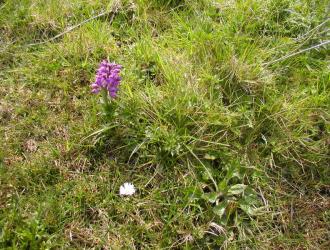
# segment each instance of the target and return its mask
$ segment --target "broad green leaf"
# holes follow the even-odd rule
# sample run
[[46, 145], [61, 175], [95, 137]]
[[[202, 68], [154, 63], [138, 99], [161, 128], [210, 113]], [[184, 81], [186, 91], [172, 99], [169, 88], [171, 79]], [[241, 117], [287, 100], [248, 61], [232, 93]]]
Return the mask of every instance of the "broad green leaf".
[[211, 193], [206, 193], [202, 195], [202, 198], [211, 203], [215, 203], [218, 197], [218, 194], [215, 192], [209, 192]]
[[228, 189], [228, 194], [231, 195], [237, 195], [243, 193], [247, 186], [248, 185], [241, 184], [237, 184], [232, 186]]
[[254, 216], [258, 214], [258, 208], [256, 208], [252, 206], [250, 206], [246, 204], [239, 204], [239, 206], [244, 212], [250, 216]]
[[227, 206], [227, 202], [226, 201], [222, 201], [224, 202], [220, 202], [222, 203], [218, 205], [213, 208], [213, 212], [221, 218], [225, 213], [226, 211]]
[[227, 189], [227, 180], [225, 179], [221, 181], [218, 185], [219, 190], [223, 191]]

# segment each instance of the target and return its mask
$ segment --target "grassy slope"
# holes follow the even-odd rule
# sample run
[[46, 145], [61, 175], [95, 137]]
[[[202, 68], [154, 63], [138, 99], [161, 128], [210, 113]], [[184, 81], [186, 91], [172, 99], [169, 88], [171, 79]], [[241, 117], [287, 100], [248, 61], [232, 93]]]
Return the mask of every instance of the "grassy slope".
[[[264, 64], [296, 50], [327, 40], [326, 25], [313, 29], [326, 19], [327, 1], [252, 0], [246, 1], [216, 0], [139, 1], [53, 0], [47, 1], [11, 0], [0, 4], [0, 172], [0, 248], [34, 249], [45, 248], [152, 248], [203, 248], [221, 246], [233, 248], [246, 247], [264, 249], [326, 249], [329, 241], [329, 113], [330, 93], [327, 49], [314, 50], [269, 66]], [[106, 57], [124, 65], [123, 79], [116, 116], [111, 119], [102, 116], [98, 97], [90, 94], [89, 84], [100, 61]], [[107, 16], [92, 21], [50, 43], [29, 47], [25, 45], [49, 38], [105, 9], [118, 11], [111, 25]], [[225, 191], [236, 184], [244, 184], [257, 193], [255, 200], [245, 200], [243, 194], [227, 195]], [[126, 181], [132, 181], [139, 190], [133, 198], [125, 199], [118, 197], [119, 186]], [[223, 193], [217, 199], [220, 204], [230, 199], [224, 216], [220, 217], [210, 196], [217, 189]], [[96, 137], [84, 138], [100, 128], [106, 129]]]

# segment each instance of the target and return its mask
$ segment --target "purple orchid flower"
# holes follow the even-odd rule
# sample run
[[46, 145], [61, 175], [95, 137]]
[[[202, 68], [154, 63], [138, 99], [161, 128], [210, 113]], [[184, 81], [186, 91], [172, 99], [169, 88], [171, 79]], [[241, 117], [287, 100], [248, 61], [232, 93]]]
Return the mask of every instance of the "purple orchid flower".
[[97, 71], [96, 78], [95, 82], [91, 84], [92, 89], [92, 93], [99, 93], [102, 89], [106, 89], [108, 93], [111, 98], [115, 98], [117, 95], [118, 89], [121, 79], [121, 77], [119, 76], [122, 66], [118, 64], [113, 63], [109, 63], [109, 61], [107, 60], [103, 60], [99, 67]]

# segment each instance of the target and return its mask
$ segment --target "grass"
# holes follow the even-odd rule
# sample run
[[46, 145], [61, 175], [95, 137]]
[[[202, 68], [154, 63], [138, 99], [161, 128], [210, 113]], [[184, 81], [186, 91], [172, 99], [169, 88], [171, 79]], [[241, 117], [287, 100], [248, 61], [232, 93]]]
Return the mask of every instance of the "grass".
[[[0, 249], [212, 249], [218, 247], [226, 249], [328, 249], [330, 240], [329, 161], [330, 125], [329, 106], [330, 100], [329, 47], [324, 46], [275, 63], [269, 63], [279, 58], [328, 40], [327, 1], [252, 0], [244, 1], [216, 0], [183, 0], [49, 1], [0, 1], [0, 185]], [[122, 82], [114, 116], [104, 115], [100, 97], [91, 94], [89, 85], [93, 80], [98, 63], [105, 58], [123, 65]], [[28, 46], [48, 39], [103, 11], [111, 13], [86, 23], [51, 42]], [[119, 187], [125, 182], [132, 182], [137, 188], [137, 194], [128, 198], [119, 197]]]

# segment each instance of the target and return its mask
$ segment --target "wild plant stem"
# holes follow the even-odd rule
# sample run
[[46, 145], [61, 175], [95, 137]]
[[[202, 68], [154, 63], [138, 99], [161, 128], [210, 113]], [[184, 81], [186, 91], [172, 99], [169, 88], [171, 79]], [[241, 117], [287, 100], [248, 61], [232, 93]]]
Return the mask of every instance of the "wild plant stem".
[[303, 53], [313, 49], [315, 49], [328, 44], [330, 43], [330, 40], [326, 40], [328, 41], [325, 41], [321, 43], [305, 49], [301, 50], [297, 52], [293, 53], [287, 55], [272, 61], [262, 64], [264, 66], [268, 66], [277, 62], [282, 61], [284, 60], [292, 57]]

